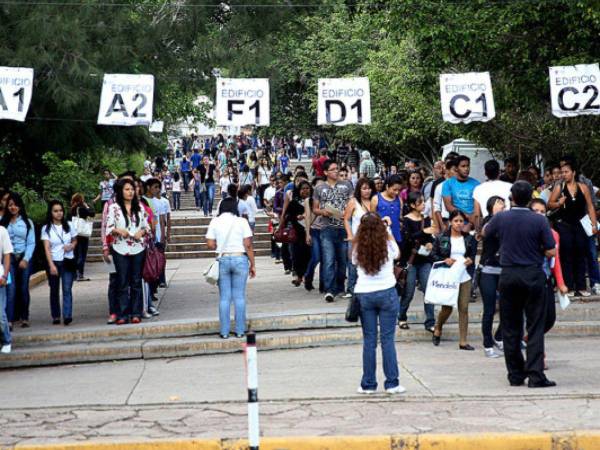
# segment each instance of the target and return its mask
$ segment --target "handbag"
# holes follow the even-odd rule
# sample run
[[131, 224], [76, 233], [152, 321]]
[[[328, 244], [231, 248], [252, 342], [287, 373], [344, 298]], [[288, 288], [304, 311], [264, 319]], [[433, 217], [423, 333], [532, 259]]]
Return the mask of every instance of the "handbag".
[[[220, 267], [219, 260], [223, 253], [224, 252], [220, 252], [217, 257], [203, 273], [204, 278], [206, 282], [214, 286], [218, 284]], [[231, 234], [233, 227], [230, 228], [223, 244], [223, 248], [225, 248]]]
[[160, 277], [166, 266], [166, 258], [163, 252], [151, 241], [147, 250], [142, 273], [142, 278], [148, 283], [153, 283], [159, 280]]
[[93, 230], [93, 221], [88, 219], [82, 219], [78, 214], [72, 218], [71, 225], [77, 232], [77, 236], [86, 237], [91, 237]]
[[275, 242], [290, 244], [296, 242], [298, 238], [295, 228], [290, 224], [286, 224], [283, 219], [278, 228], [273, 234]]
[[354, 323], [358, 321], [360, 314], [360, 301], [356, 295], [352, 295], [348, 302], [348, 304], [345, 315], [345, 320], [348, 322]]

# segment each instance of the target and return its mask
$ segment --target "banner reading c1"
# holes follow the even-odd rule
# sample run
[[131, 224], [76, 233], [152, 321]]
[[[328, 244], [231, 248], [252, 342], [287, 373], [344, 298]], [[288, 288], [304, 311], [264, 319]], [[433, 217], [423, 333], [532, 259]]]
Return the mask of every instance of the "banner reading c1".
[[318, 125], [336, 125], [340, 126], [352, 124], [366, 125], [371, 123], [371, 112], [369, 79], [365, 77], [353, 78], [318, 79]]
[[34, 72], [32, 68], [12, 67], [0, 67], [0, 119], [6, 119], [24, 122], [25, 120], [32, 97]]
[[553, 115], [560, 118], [567, 117], [573, 117], [581, 115], [596, 115], [600, 114], [600, 70], [599, 64], [585, 64], [570, 66], [561, 66], [549, 67], [550, 89], [552, 112]]
[[270, 126], [270, 102], [269, 79], [249, 79], [218, 78], [216, 82], [216, 108], [215, 106], [216, 124], [219, 126], [244, 126], [248, 125], [263, 126]]
[[469, 123], [475, 121], [479, 121], [486, 122], [495, 117], [495, 108], [490, 76], [489, 72], [471, 72], [467, 73], [447, 74], [440, 74], [440, 95], [443, 120], [452, 123]]
[[154, 75], [114, 74], [104, 74], [98, 118], [98, 125], [133, 126], [140, 125], [148, 126], [152, 123], [153, 107]]

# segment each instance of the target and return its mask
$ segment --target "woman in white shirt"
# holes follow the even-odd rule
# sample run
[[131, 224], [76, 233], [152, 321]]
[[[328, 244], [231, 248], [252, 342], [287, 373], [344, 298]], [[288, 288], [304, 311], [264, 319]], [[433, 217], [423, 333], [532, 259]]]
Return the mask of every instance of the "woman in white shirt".
[[110, 238], [111, 251], [116, 270], [117, 280], [117, 286], [116, 293], [118, 309], [117, 325], [123, 325], [130, 321], [135, 324], [140, 323], [143, 310], [142, 275], [146, 246], [146, 236], [149, 230], [146, 211], [140, 206], [139, 200], [135, 194], [135, 186], [132, 180], [124, 179], [119, 181], [115, 187], [115, 202], [109, 206], [106, 222], [106, 233]]
[[221, 197], [223, 199], [227, 197], [227, 193], [228, 187], [232, 182], [232, 179], [229, 172], [229, 168], [225, 167], [222, 172], [222, 175], [219, 181], [219, 182]]
[[172, 188], [173, 198], [173, 210], [178, 210], [182, 207], [180, 202], [182, 187], [183, 183], [180, 176], [178, 172], [175, 172], [173, 176]]
[[74, 252], [77, 242], [77, 231], [67, 222], [62, 203], [57, 200], [52, 200], [48, 206], [46, 221], [42, 229], [41, 236], [48, 265], [48, 281], [50, 289], [50, 307], [54, 326], [61, 323], [61, 308], [59, 295], [61, 284], [63, 297], [62, 312], [63, 322], [66, 327], [72, 322], [72, 287], [76, 271], [76, 262]]
[[358, 276], [354, 291], [360, 303], [360, 316], [363, 333], [363, 374], [358, 393], [365, 394], [375, 393], [377, 388], [376, 371], [376, 353], [378, 330], [380, 335], [386, 392], [392, 394], [405, 392], [405, 388], [399, 385], [399, 373], [395, 345], [396, 322], [399, 310], [398, 296], [395, 288], [396, 282], [393, 269], [394, 260], [400, 256], [399, 248], [387, 227], [378, 214], [370, 212], [362, 216], [360, 225], [353, 241], [353, 263], [357, 266]]
[[220, 297], [219, 313], [220, 321], [220, 337], [226, 340], [229, 336], [230, 330], [230, 305], [233, 301], [235, 305], [235, 331], [236, 337], [240, 338], [244, 336], [246, 331], [246, 288], [248, 276], [253, 279], [256, 274], [254, 255], [252, 243], [252, 232], [247, 221], [242, 218], [238, 217], [238, 207], [236, 198], [226, 198], [220, 203], [218, 216], [211, 220], [206, 236], [208, 248], [216, 251], [219, 256], [219, 278], [218, 282]]

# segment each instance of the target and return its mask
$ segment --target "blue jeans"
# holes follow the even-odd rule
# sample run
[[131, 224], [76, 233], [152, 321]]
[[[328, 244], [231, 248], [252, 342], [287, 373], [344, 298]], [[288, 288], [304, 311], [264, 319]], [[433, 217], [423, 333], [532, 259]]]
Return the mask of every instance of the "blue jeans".
[[326, 293], [331, 293], [335, 295], [344, 292], [344, 286], [346, 274], [347, 262], [347, 250], [346, 233], [344, 229], [340, 227], [332, 227], [330, 226], [322, 229], [320, 234], [324, 282], [324, 288]]
[[305, 281], [312, 283], [314, 277], [314, 273], [317, 265], [320, 265], [319, 272], [320, 284], [324, 283], [323, 282], [323, 264], [321, 264], [321, 245], [320, 234], [321, 230], [310, 228], [310, 234], [312, 239], [311, 252], [311, 259], [309, 262], [305, 275]]
[[12, 340], [7, 317], [6, 313], [6, 309], [7, 291], [6, 287], [0, 287], [0, 340], [1, 340], [0, 344], [5, 345], [11, 344]]
[[62, 315], [63, 319], [72, 319], [72, 287], [75, 275], [75, 271], [70, 271], [65, 269], [63, 261], [53, 261], [58, 271], [58, 275], [55, 276], [48, 274], [48, 279], [50, 290], [50, 303], [51, 315], [54, 320], [61, 318], [60, 291], [61, 285], [62, 283]]
[[196, 208], [200, 209], [203, 208], [204, 193], [201, 192], [201, 185], [195, 182], [194, 187], [194, 194], [195, 204]]
[[301, 161], [302, 155], [302, 148], [298, 149], [297, 147], [296, 149], [296, 154], [298, 161]]
[[396, 320], [399, 309], [399, 305], [395, 287], [370, 293], [356, 294], [360, 304], [360, 316], [363, 333], [363, 376], [361, 382], [361, 387], [366, 390], [377, 390], [376, 371], [376, 353], [378, 333], [378, 321], [381, 335], [381, 343], [383, 366], [385, 377], [385, 389], [393, 388], [399, 386], [399, 374], [395, 343]]
[[[481, 293], [483, 305], [482, 326], [483, 344], [485, 348], [492, 348], [494, 344], [494, 338], [492, 335], [494, 317], [496, 310], [496, 303], [499, 297], [498, 288], [500, 279], [500, 275], [484, 273], [481, 273], [479, 288]], [[496, 332], [495, 339], [502, 342], [501, 326], [500, 322]]]
[[173, 192], [173, 204], [172, 206], [174, 210], [179, 210], [181, 207], [180, 199], [181, 195], [181, 192]]
[[590, 282], [590, 287], [594, 287], [594, 284], [600, 283], [600, 270], [598, 262], [598, 253], [596, 245], [597, 241], [597, 237], [592, 235], [589, 239], [589, 251], [587, 261], [588, 274]]
[[203, 210], [205, 215], [208, 216], [212, 212], [215, 194], [215, 183], [205, 183], [206, 188], [203, 194]]
[[308, 157], [311, 158], [315, 155], [315, 148], [313, 147], [306, 147]]
[[[405, 289], [401, 298], [399, 315], [398, 320], [405, 322], [407, 321], [407, 312], [413, 299], [416, 288], [417, 280], [418, 279], [420, 286], [420, 290], [424, 293], [428, 280], [432, 265], [428, 262], [426, 263], [414, 264], [408, 267], [408, 269]], [[435, 326], [435, 307], [431, 304], [424, 303], [424, 309], [426, 318], [424, 324], [426, 329]]]
[[249, 259], [245, 256], [224, 256], [219, 259], [219, 279], [218, 283], [220, 296], [219, 312], [220, 324], [220, 335], [229, 335], [230, 329], [230, 306], [233, 301], [235, 308], [235, 334], [244, 334], [246, 331], [246, 288], [249, 269]]
[[32, 266], [31, 260], [26, 268], [22, 269], [18, 267], [17, 260], [13, 253], [11, 257], [11, 265], [10, 270], [12, 283], [6, 287], [6, 312], [7, 318], [10, 323], [20, 320], [29, 321], [29, 316], [30, 295], [29, 286], [29, 282]]
[[357, 268], [352, 262], [352, 257], [351, 259], [352, 251], [352, 245], [348, 243], [348, 264], [347, 262], [348, 270], [348, 277], [347, 292], [353, 293], [358, 277]]

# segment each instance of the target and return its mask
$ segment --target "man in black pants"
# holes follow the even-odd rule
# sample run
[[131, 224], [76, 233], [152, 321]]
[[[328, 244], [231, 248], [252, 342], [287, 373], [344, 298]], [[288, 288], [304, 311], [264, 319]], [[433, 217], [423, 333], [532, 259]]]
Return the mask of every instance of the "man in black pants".
[[[510, 386], [523, 386], [525, 378], [529, 378], [527, 385], [531, 388], [556, 386], [556, 383], [547, 379], [544, 373], [544, 330], [546, 315], [545, 286], [545, 275], [542, 268], [544, 256], [549, 257], [555, 256], [555, 243], [546, 218], [526, 208], [532, 196], [532, 186], [524, 181], [518, 181], [511, 188], [513, 209], [497, 214], [483, 229], [483, 235], [496, 234], [500, 241], [500, 263], [502, 267], [499, 284], [501, 317], [505, 359]], [[528, 337], [527, 358], [525, 362], [520, 347], [523, 332], [523, 313], [525, 313]]]

